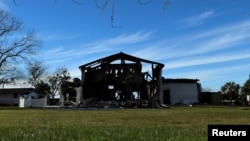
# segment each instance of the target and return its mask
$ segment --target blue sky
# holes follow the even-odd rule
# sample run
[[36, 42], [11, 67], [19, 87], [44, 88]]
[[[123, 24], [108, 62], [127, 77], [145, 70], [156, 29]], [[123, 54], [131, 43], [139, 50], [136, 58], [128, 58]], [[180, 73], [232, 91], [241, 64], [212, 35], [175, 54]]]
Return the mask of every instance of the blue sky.
[[[38, 37], [43, 41], [43, 46], [36, 58], [42, 61], [52, 70], [62, 66], [68, 68], [72, 77], [80, 77], [80, 73], [79, 66], [103, 57], [117, 53], [122, 52], [146, 59], [166, 64], [163, 70], [163, 76], [166, 78], [182, 78], [199, 79], [203, 88], [218, 91], [223, 84], [229, 81], [233, 81], [241, 85], [249, 78], [250, 70], [250, 0], [170, 0], [170, 3], [162, 13], [164, 0], [153, 0], [148, 4], [144, 5], [140, 5], [137, 0], [116, 0], [114, 16], [114, 25], [120, 28], [112, 28], [110, 18], [112, 10], [111, 0], [104, 11], [99, 10], [94, 1], [90, 0], [78, 0], [83, 4], [76, 4], [69, 0], [30, 0], [16, 0], [16, 4], [9, 0], [0, 0], [0, 7], [8, 11], [13, 15], [20, 18], [26, 27], [35, 29]], [[143, 67], [144, 71], [151, 70], [147, 67]], [[104, 0], [97, 0], [101, 5]]]

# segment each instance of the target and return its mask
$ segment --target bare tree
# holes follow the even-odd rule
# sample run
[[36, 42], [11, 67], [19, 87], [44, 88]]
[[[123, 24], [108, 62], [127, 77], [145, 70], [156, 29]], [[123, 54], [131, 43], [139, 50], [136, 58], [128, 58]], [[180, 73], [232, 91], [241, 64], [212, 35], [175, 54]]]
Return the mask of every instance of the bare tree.
[[2, 86], [2, 88], [4, 88], [6, 84], [14, 84], [14, 85], [16, 84], [16, 80], [24, 78], [24, 75], [22, 71], [16, 68], [12, 68], [14, 69], [10, 71], [3, 71], [1, 72], [0, 70], [0, 83]]
[[54, 101], [54, 96], [58, 93], [61, 85], [63, 81], [65, 81], [71, 79], [70, 75], [67, 69], [68, 68], [60, 67], [58, 68], [57, 68], [53, 74], [53, 75], [48, 77], [49, 84], [51, 88], [52, 98]]
[[39, 83], [41, 82], [43, 77], [45, 77], [46, 72], [46, 68], [44, 64], [43, 63], [38, 61], [36, 61], [28, 63], [27, 69], [28, 71], [28, 84], [29, 82], [32, 86], [36, 88]]
[[[17, 71], [16, 66], [16, 64], [21, 62], [24, 61], [29, 61], [30, 56], [32, 56], [41, 45], [41, 41], [37, 39], [36, 39], [34, 30], [28, 30], [25, 34], [24, 32], [23, 23], [18, 19], [12, 16], [7, 12], [1, 9], [0, 10], [0, 80], [1, 80], [5, 79], [3, 77], [9, 74]], [[3, 83], [5, 81], [0, 81], [0, 83], [2, 82]]]

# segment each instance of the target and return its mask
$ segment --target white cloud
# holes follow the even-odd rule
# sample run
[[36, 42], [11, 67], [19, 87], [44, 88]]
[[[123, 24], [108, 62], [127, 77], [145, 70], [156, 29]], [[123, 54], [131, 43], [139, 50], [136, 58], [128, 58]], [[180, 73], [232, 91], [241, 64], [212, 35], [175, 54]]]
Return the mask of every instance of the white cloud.
[[169, 69], [185, 67], [199, 65], [210, 64], [215, 63], [219, 63], [224, 62], [237, 60], [250, 58], [250, 50], [246, 51], [236, 51], [232, 53], [225, 53], [214, 55], [210, 55], [195, 57], [197, 56], [189, 57], [190, 58], [177, 59], [172, 62], [167, 62], [166, 61], [164, 69]]
[[98, 54], [102, 54], [102, 56], [106, 54], [111, 55], [108, 53], [116, 53], [122, 51], [120, 50], [123, 45], [140, 43], [141, 42], [149, 40], [152, 38], [155, 31], [139, 31], [134, 33], [128, 34], [122, 34], [116, 37], [104, 40], [101, 40], [88, 43], [84, 43], [76, 46], [72, 48], [72, 47], [61, 46], [47, 50], [44, 51], [41, 56], [51, 63], [66, 62], [72, 60], [76, 60], [80, 58], [86, 58], [86, 60], [89, 60], [89, 58], [94, 58], [89, 56], [94, 56]]
[[56, 33], [42, 32], [43, 33], [38, 33], [38, 37], [39, 37], [43, 40], [47, 42], [50, 41], [54, 41], [65, 40], [69, 40], [78, 39], [84, 36], [82, 35], [84, 34], [72, 34], [74, 35], [70, 34], [67, 34], [67, 35], [60, 33]]
[[242, 33], [246, 32], [250, 30], [250, 20], [245, 20], [247, 21], [242, 21], [233, 23], [231, 24], [215, 27], [213, 29], [209, 28], [200, 32], [190, 33], [186, 36], [185, 41], [199, 40], [202, 39], [211, 37], [215, 37], [223, 34], [228, 33], [234, 34], [235, 32], [238, 33]]
[[81, 52], [85, 55], [89, 55], [99, 53], [103, 53], [105, 54], [111, 52], [119, 52], [124, 49], [125, 46], [127, 52], [128, 48], [127, 47], [132, 44], [134, 45], [138, 43], [144, 42], [152, 39], [155, 32], [156, 31], [140, 31], [130, 34], [124, 33], [116, 37], [108, 39], [93, 41], [95, 42], [85, 43], [77, 47], [83, 49], [84, 47], [84, 51]]
[[115, 37], [107, 39], [99, 40], [92, 42], [88, 43], [84, 43], [78, 47], [85, 48], [88, 54], [95, 53], [105, 52], [109, 51], [113, 51], [117, 50], [120, 51], [120, 49], [126, 45], [127, 46], [133, 44], [133, 45], [139, 43], [147, 41], [153, 38], [153, 33], [154, 35], [155, 31], [140, 31], [130, 34], [124, 33]]
[[[196, 68], [191, 69], [193, 70], [185, 71], [171, 71], [171, 73], [167, 73], [167, 76], [171, 78], [187, 78], [194, 79], [196, 78], [200, 80], [200, 84], [201, 83], [203, 88], [207, 88], [212, 89], [215, 91], [219, 91], [221, 86], [226, 82], [231, 81], [235, 81], [235, 82], [240, 84], [241, 86], [248, 78], [248, 73], [249, 75], [248, 69], [250, 66], [250, 64], [241, 64], [237, 65], [221, 66], [220, 66], [209, 68], [212, 66], [208, 67], [203, 67], [198, 69]], [[245, 79], [244, 77], [245, 75]]]
[[165, 46], [159, 42], [155, 42], [154, 44], [150, 45], [142, 45], [145, 47], [139, 47], [134, 49], [130, 51], [132, 55], [143, 58], [149, 60], [153, 60], [151, 61], [156, 60], [154, 61], [158, 60], [162, 60], [165, 59], [169, 57], [169, 53], [171, 52], [171, 47], [167, 46], [169, 47], [165, 48], [167, 47], [163, 47]]
[[182, 20], [182, 22], [186, 23], [186, 25], [191, 26], [195, 26], [200, 25], [206, 22], [207, 19], [212, 17], [214, 14], [214, 10], [211, 10], [204, 12], [200, 14], [187, 18]]
[[[196, 33], [191, 33], [188, 35], [184, 35], [177, 38], [168, 38], [167, 40], [164, 38], [157, 40], [153, 38], [155, 31], [140, 31], [129, 34], [121, 34], [116, 37], [82, 44], [77, 47], [72, 48], [62, 47], [62, 46], [51, 50], [47, 50], [44, 54], [48, 60], [53, 60], [53, 62], [64, 62], [67, 64], [78, 66], [93, 60], [122, 51], [138, 57], [153, 61], [160, 62], [165, 64], [164, 70], [185, 67], [202, 65], [226, 62], [250, 58], [250, 50], [248, 50], [250, 34], [250, 21], [244, 21], [226, 26], [214, 28]], [[74, 59], [74, 62], [70, 61]]]
[[248, 49], [249, 44], [250, 32], [250, 21], [244, 21], [240, 22], [226, 26], [210, 29], [202, 32], [196, 33], [192, 33], [188, 35], [181, 36], [177, 38], [169, 38], [166, 42], [164, 38], [160, 41], [151, 42], [150, 44], [144, 44], [136, 49], [138, 50], [133, 50], [133, 55], [140, 57], [140, 56], [146, 59], [150, 59], [155, 61], [159, 60], [165, 63], [167, 68], [175, 68], [207, 64], [222, 62], [237, 60], [242, 59], [249, 58], [250, 53]]
[[11, 11], [9, 7], [5, 2], [4, 0], [0, 0], [0, 8], [3, 10], [10, 12]]
[[131, 34], [122, 34], [117, 37], [110, 39], [104, 42], [110, 45], [128, 44], [131, 44], [145, 41], [151, 39], [153, 34], [154, 34], [155, 31], [146, 32], [144, 31], [138, 31], [138, 32]]

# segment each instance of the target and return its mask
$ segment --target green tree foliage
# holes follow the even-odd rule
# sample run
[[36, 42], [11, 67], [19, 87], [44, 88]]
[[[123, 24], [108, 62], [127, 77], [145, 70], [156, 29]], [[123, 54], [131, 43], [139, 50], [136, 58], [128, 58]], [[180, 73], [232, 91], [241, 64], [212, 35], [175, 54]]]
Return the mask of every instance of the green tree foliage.
[[246, 97], [246, 95], [250, 95], [250, 79], [246, 80], [246, 81], [243, 85], [241, 89], [241, 93], [244, 97], [245, 99]]
[[39, 95], [40, 97], [44, 97], [49, 95], [51, 93], [50, 89], [51, 91], [51, 89], [48, 83], [43, 82], [45, 81], [41, 81], [37, 83], [35, 89], [35, 90]]
[[237, 99], [239, 95], [240, 85], [235, 83], [236, 82], [231, 81], [230, 82], [226, 82], [221, 88], [222, 98], [225, 100], [232, 100], [230, 101]]

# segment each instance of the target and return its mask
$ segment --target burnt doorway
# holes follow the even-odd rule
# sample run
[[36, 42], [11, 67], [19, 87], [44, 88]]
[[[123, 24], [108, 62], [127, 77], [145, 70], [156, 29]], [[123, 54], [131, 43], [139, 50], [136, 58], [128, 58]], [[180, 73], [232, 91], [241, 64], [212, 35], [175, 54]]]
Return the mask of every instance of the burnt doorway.
[[166, 104], [170, 105], [170, 90], [168, 89], [163, 91], [164, 97], [163, 101], [165, 105]]

